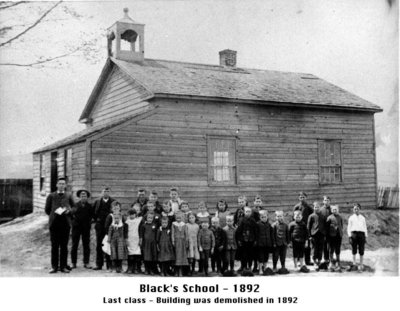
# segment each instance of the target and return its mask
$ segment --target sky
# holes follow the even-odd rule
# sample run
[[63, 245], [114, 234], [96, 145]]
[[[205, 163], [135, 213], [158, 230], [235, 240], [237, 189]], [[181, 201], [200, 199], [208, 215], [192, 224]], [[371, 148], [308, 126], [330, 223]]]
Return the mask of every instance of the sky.
[[[392, 183], [398, 178], [398, 1], [364, 0], [296, 1], [292, 0], [264, 1], [251, 0], [241, 1], [165, 1], [90, 1], [70, 2], [58, 7], [39, 25], [11, 45], [0, 49], [0, 63], [10, 62], [25, 63], [33, 61], [42, 56], [56, 56], [69, 51], [75, 46], [89, 43], [89, 49], [43, 67], [0, 66], [0, 162], [0, 170], [6, 170], [7, 161], [16, 161], [15, 155], [24, 155], [85, 128], [77, 121], [106, 60], [106, 29], [123, 16], [122, 9], [127, 6], [131, 18], [145, 25], [145, 57], [150, 58], [213, 64], [218, 64], [218, 51], [228, 48], [238, 51], [238, 67], [312, 73], [382, 107], [385, 112], [376, 114], [376, 127], [378, 174], [380, 181]], [[0, 12], [0, 25], [28, 25], [53, 3], [35, 3]]]

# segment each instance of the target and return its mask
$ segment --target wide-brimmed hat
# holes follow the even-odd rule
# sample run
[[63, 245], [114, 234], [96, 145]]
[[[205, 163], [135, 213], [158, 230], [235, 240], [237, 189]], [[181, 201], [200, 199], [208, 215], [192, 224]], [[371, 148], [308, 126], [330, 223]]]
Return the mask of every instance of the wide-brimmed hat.
[[90, 196], [90, 192], [89, 191], [84, 189], [81, 189], [77, 191], [76, 194], [77, 197], [80, 197], [80, 195], [82, 192], [86, 192], [88, 199]]

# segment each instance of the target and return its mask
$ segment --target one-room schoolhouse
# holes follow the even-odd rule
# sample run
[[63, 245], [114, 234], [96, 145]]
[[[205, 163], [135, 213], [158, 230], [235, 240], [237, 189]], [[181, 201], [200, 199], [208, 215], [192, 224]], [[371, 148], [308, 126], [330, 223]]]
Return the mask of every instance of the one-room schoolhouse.
[[108, 29], [108, 59], [79, 119], [87, 127], [83, 131], [33, 152], [34, 164], [33, 198], [35, 210], [43, 208], [46, 196], [54, 189], [58, 177], [65, 177], [72, 191], [86, 187], [95, 197], [99, 195], [103, 184], [111, 187], [113, 197], [120, 201], [126, 210], [134, 200], [138, 189], [157, 190], [160, 200], [168, 198], [170, 187], [177, 187], [181, 198], [188, 201], [193, 210], [202, 199], [213, 209], [219, 199], [226, 199], [230, 207], [236, 207], [238, 194], [244, 194], [252, 200], [259, 193], [268, 209], [292, 209], [300, 190], [307, 192], [309, 200], [320, 199], [325, 194], [330, 195], [334, 203], [344, 206], [357, 202], [366, 207], [375, 207], [377, 188], [374, 124], [374, 116], [381, 108], [311, 74], [250, 69], [237, 66], [237, 52], [228, 49], [219, 52], [219, 64], [201, 64], [144, 58], [144, 25], [133, 21], [125, 10], [125, 16]]

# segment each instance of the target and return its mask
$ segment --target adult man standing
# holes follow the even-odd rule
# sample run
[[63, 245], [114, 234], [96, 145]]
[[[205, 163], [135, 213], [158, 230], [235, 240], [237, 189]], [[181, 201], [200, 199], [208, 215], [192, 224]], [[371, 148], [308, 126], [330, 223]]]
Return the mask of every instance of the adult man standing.
[[49, 227], [51, 242], [51, 262], [52, 268], [48, 273], [56, 273], [58, 270], [63, 273], [70, 273], [67, 265], [68, 249], [68, 244], [71, 222], [70, 216], [71, 210], [74, 206], [74, 202], [71, 195], [66, 193], [66, 182], [65, 178], [59, 178], [57, 182], [57, 191], [50, 193], [46, 200], [45, 211], [48, 216], [49, 214]]
[[[105, 186], [102, 190], [102, 197], [98, 199], [94, 202], [94, 213], [96, 236], [96, 267], [92, 270], [101, 270], [103, 266], [104, 262], [104, 256], [102, 248], [102, 243], [104, 238], [107, 233], [105, 227], [105, 222], [107, 217], [111, 211], [111, 204], [114, 200], [110, 195], [111, 189]], [[106, 258], [108, 268], [110, 265], [110, 259]]]
[[71, 213], [73, 218], [72, 221], [72, 241], [71, 256], [72, 268], [76, 268], [77, 260], [77, 252], [79, 244], [80, 237], [82, 236], [83, 251], [83, 258], [84, 268], [91, 269], [89, 265], [90, 253], [90, 235], [91, 223], [93, 216], [93, 209], [91, 205], [88, 201], [90, 195], [89, 191], [85, 190], [77, 190], [77, 197], [80, 199], [72, 209]]

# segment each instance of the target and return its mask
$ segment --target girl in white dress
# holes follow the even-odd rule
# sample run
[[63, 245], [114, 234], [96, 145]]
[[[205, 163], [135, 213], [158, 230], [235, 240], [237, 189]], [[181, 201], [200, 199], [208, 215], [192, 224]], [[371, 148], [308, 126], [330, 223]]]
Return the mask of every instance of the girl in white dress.
[[200, 258], [198, 247], [197, 238], [199, 230], [199, 225], [195, 223], [196, 219], [196, 215], [192, 213], [188, 215], [188, 224], [187, 222], [189, 241], [189, 249], [188, 253], [189, 269], [189, 275], [193, 274], [195, 270], [196, 260], [197, 262]]
[[141, 264], [141, 250], [139, 240], [139, 227], [142, 221], [142, 217], [137, 217], [137, 211], [132, 207], [128, 212], [129, 217], [126, 221], [128, 228], [127, 246], [128, 250], [128, 268], [125, 273], [139, 273]]

